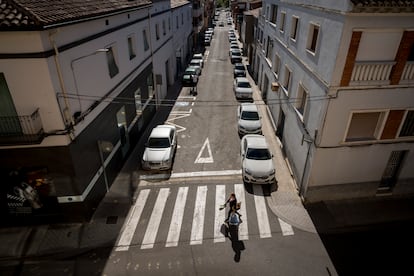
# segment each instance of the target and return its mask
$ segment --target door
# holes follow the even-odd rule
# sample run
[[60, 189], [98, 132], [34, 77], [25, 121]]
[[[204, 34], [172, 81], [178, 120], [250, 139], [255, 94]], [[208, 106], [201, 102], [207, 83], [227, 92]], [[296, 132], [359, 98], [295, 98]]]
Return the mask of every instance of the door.
[[21, 134], [22, 132], [19, 119], [10, 93], [6, 81], [4, 74], [0, 72], [0, 133], [11, 135]]
[[386, 167], [383, 174], [382, 178], [377, 191], [378, 193], [391, 192], [396, 183], [398, 179], [398, 175], [403, 162], [407, 151], [393, 151], [391, 154]]
[[282, 109], [280, 109], [280, 113], [277, 127], [276, 134], [282, 142], [283, 145], [283, 136], [285, 120], [285, 115]]
[[123, 157], [125, 157], [130, 147], [129, 139], [129, 135], [127, 125], [125, 109], [124, 105], [116, 114], [119, 133], [121, 145], [121, 149]]

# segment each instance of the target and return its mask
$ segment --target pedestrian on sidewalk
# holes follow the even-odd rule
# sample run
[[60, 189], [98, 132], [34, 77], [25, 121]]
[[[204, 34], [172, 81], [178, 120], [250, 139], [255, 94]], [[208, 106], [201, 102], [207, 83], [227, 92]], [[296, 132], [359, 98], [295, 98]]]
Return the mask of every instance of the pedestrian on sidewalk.
[[192, 75], [192, 85], [190, 93], [191, 91], [191, 95], [196, 96], [197, 94], [197, 88], [198, 78], [197, 74], [193, 74], [195, 75]]

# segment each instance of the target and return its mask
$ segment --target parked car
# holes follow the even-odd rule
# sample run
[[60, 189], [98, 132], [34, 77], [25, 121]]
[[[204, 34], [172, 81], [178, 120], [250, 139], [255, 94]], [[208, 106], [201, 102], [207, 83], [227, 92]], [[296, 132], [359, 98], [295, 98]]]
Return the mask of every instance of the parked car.
[[248, 134], [243, 137], [241, 141], [241, 151], [242, 173], [243, 180], [248, 183], [257, 184], [271, 184], [275, 182], [275, 169], [272, 158], [273, 156], [270, 151], [266, 140], [263, 135], [253, 134]]
[[234, 73], [234, 78], [239, 77], [246, 77], [246, 69], [244, 65], [245, 64], [240, 63], [236, 63], [234, 66], [233, 75]]
[[220, 20], [219, 25], [220, 27], [224, 27], [224, 23], [221, 21]]
[[172, 168], [172, 166], [177, 147], [177, 134], [175, 126], [167, 125], [158, 125], [152, 130], [145, 147], [144, 153], [142, 159], [142, 168], [152, 170], [168, 170]]
[[241, 51], [238, 45], [232, 44], [230, 46], [229, 55], [231, 55], [231, 51], [234, 50], [240, 50]]
[[201, 73], [201, 67], [199, 66], [193, 66], [189, 65], [186, 69], [185, 73], [186, 72], [189, 72], [194, 75], [195, 73], [198, 77]]
[[204, 44], [207, 46], [209, 46], [211, 43], [211, 36], [205, 36]]
[[197, 59], [193, 59], [191, 60], [190, 61], [189, 66], [192, 67], [196, 68], [199, 76], [200, 74], [201, 76], [202, 71], [201, 64], [200, 66], [200, 61]]
[[231, 50], [229, 54], [230, 54], [230, 60], [232, 64], [237, 63], [241, 63], [242, 61], [242, 54], [240, 50]]
[[199, 60], [200, 66], [203, 67], [204, 65], [204, 59], [203, 54], [199, 53], [197, 53], [193, 55], [193, 59]]
[[193, 86], [193, 76], [198, 74], [196, 68], [190, 67], [188, 67], [184, 72], [182, 78], [182, 86], [186, 87], [190, 87]]
[[261, 118], [258, 112], [258, 110], [256, 104], [252, 103], [241, 103], [238, 108], [237, 110], [238, 126], [238, 132], [240, 136], [242, 136], [248, 134], [262, 134], [262, 129]]
[[249, 80], [245, 77], [238, 77], [234, 79], [233, 89], [236, 97], [238, 99], [243, 99], [252, 100], [253, 96], [253, 91], [250, 84]]

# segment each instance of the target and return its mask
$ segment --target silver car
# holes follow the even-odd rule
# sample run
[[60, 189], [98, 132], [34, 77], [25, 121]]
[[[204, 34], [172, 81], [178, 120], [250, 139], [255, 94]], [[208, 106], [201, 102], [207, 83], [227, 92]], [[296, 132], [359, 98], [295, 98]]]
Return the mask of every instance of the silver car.
[[177, 147], [177, 134], [175, 126], [167, 125], [158, 125], [152, 130], [145, 147], [144, 153], [141, 162], [143, 169], [152, 170], [168, 170], [172, 168], [173, 161]]
[[204, 65], [204, 61], [203, 54], [199, 53], [197, 53], [193, 55], [193, 59], [198, 60], [200, 64], [201, 67], [205, 66]]
[[252, 100], [253, 96], [253, 91], [250, 84], [249, 80], [245, 77], [236, 77], [234, 80], [233, 88], [235, 95], [237, 99], [243, 99]]
[[252, 103], [241, 103], [237, 111], [238, 123], [238, 132], [240, 136], [242, 136], [248, 134], [262, 134], [262, 129], [261, 118], [259, 115], [258, 110], [256, 104]]
[[259, 184], [271, 184], [275, 182], [275, 169], [272, 158], [273, 156], [270, 151], [266, 140], [263, 135], [253, 134], [248, 134], [243, 137], [241, 141], [241, 151], [242, 171], [242, 175], [243, 179], [246, 183]]

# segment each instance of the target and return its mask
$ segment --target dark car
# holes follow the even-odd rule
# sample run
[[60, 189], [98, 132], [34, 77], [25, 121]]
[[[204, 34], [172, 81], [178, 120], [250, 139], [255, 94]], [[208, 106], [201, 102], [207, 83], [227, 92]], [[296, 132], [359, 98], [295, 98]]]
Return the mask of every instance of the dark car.
[[239, 77], [246, 77], [246, 71], [245, 66], [241, 63], [236, 63], [234, 66], [234, 78]]
[[193, 76], [192, 74], [188, 74], [184, 73], [182, 77], [182, 86], [186, 87], [190, 87], [193, 86]]
[[243, 62], [242, 61], [242, 54], [240, 50], [231, 50], [230, 53], [230, 59], [232, 64], [239, 63]]

